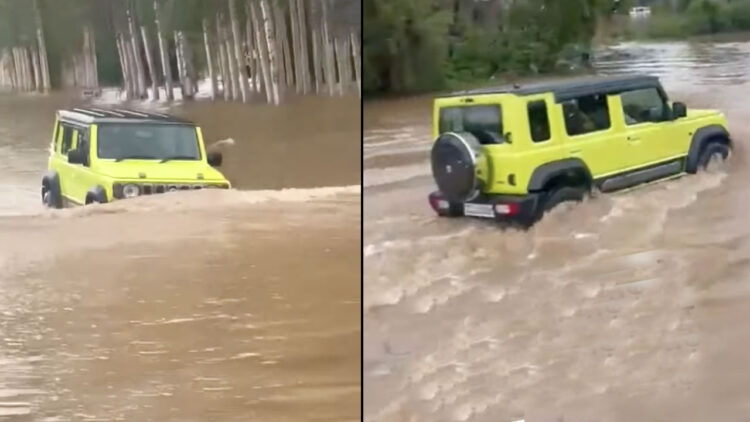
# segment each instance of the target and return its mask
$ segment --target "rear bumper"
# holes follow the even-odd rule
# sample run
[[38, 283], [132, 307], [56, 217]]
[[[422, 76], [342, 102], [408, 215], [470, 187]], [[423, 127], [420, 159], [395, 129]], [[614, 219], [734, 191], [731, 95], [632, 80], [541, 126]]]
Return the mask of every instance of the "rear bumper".
[[525, 226], [530, 226], [539, 218], [542, 201], [542, 193], [531, 193], [524, 195], [482, 195], [470, 201], [463, 203], [450, 202], [445, 199], [440, 192], [434, 192], [429, 195], [430, 205], [438, 215], [446, 217], [460, 217], [464, 216], [490, 219], [498, 222], [518, 224]]

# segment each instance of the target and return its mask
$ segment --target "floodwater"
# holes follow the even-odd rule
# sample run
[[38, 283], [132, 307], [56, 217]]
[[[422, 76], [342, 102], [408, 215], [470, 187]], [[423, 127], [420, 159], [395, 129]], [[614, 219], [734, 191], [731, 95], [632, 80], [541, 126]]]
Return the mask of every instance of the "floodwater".
[[55, 109], [82, 103], [67, 94], [48, 96], [0, 96], [0, 332], [0, 421], [352, 421], [360, 419], [361, 370], [360, 203], [360, 108], [358, 98], [303, 98], [281, 107], [200, 102], [170, 107], [144, 103], [133, 107], [156, 108], [192, 118], [202, 125], [208, 142], [231, 137], [237, 146], [225, 152], [224, 171], [236, 190], [176, 193], [95, 206], [54, 211], [41, 208], [39, 194]]
[[680, 100], [695, 108], [720, 108], [727, 114], [737, 147], [729, 165], [712, 166], [708, 172], [609, 196], [603, 195], [553, 213], [529, 232], [502, 230], [487, 221], [437, 219], [425, 199], [433, 187], [429, 164], [431, 98], [425, 97], [373, 102], [364, 105], [364, 351], [364, 420], [368, 422], [425, 421], [669, 421], [746, 420], [750, 413], [749, 336], [744, 322], [750, 310], [750, 194], [748, 156], [750, 109], [750, 43], [677, 43], [623, 44], [598, 51], [596, 69], [603, 74], [651, 73], [660, 76], [673, 100]]

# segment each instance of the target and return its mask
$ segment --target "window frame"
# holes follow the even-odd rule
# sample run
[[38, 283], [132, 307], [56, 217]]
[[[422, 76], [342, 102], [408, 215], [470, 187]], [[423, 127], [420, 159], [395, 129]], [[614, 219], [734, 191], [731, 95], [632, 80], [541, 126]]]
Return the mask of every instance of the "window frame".
[[[441, 107], [438, 111], [438, 135], [455, 131], [455, 129], [443, 130], [443, 112], [456, 111], [460, 110], [463, 114], [463, 109], [480, 108], [496, 109], [499, 118], [497, 124], [499, 131], [496, 133], [500, 139], [504, 139], [506, 134], [503, 110], [503, 106], [498, 102], [494, 102], [490, 103], [478, 103], [455, 105], [448, 105]], [[487, 143], [488, 144], [482, 143], [484, 145], [500, 145], [507, 142], [507, 139], [505, 142]], [[470, 132], [464, 126], [463, 131]]]
[[[612, 114], [612, 110], [609, 103], [610, 94], [599, 93], [601, 94], [591, 94], [579, 96], [566, 101], [561, 102], [560, 105], [563, 116], [563, 126], [566, 134], [569, 138], [573, 138], [602, 133], [613, 130], [614, 124]], [[603, 97], [608, 123], [607, 127], [602, 128], [598, 128], [594, 130], [585, 132], [572, 134], [569, 129], [568, 123], [568, 119], [565, 113], [565, 108], [566, 104], [571, 102], [576, 101], [576, 107], [583, 114], [588, 117], [588, 114], [583, 113], [577, 105], [577, 101], [583, 98], [592, 97], [596, 97], [599, 96]]]
[[[535, 99], [529, 99], [526, 103], [528, 126], [528, 131], [530, 139], [532, 142], [532, 144], [543, 144], [552, 140], [552, 122], [550, 118], [550, 108], [546, 99], [542, 98], [537, 98]], [[544, 111], [546, 116], [546, 120], [548, 137], [542, 140], [538, 140], [534, 139], [534, 134], [532, 130], [531, 111], [532, 106], [536, 105], [540, 104], [544, 106]]]
[[[623, 117], [623, 123], [626, 128], [639, 126], [645, 124], [655, 124], [673, 121], [672, 114], [672, 109], [669, 104], [669, 100], [663, 89], [655, 86], [653, 87], [642, 88], [623, 91], [618, 93]], [[640, 121], [635, 123], [629, 124], [626, 118], [628, 115], [625, 110], [625, 99], [622, 95], [632, 92], [645, 91], [647, 90], [655, 90], [662, 103], [664, 112], [663, 120], [655, 121]]]

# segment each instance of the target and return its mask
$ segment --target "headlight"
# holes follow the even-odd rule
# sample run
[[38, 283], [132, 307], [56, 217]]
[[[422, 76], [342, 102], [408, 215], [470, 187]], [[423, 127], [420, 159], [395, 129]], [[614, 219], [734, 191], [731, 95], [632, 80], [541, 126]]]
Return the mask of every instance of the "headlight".
[[136, 185], [132, 184], [128, 184], [123, 186], [122, 191], [124, 199], [125, 198], [131, 198], [139, 196], [140, 192], [140, 188]]

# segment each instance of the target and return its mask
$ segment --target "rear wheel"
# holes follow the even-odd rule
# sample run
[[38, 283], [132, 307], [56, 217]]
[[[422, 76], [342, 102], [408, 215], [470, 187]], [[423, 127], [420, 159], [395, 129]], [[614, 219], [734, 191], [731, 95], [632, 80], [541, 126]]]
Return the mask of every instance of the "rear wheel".
[[587, 191], [585, 187], [581, 186], [564, 186], [566, 185], [554, 188], [549, 191], [543, 206], [543, 211], [545, 214], [561, 204], [565, 203], [582, 202], [585, 198]]
[[720, 162], [724, 161], [728, 158], [730, 154], [730, 150], [729, 146], [723, 143], [713, 142], [706, 146], [700, 157], [698, 164], [700, 169], [706, 169], [712, 161], [716, 160]]

